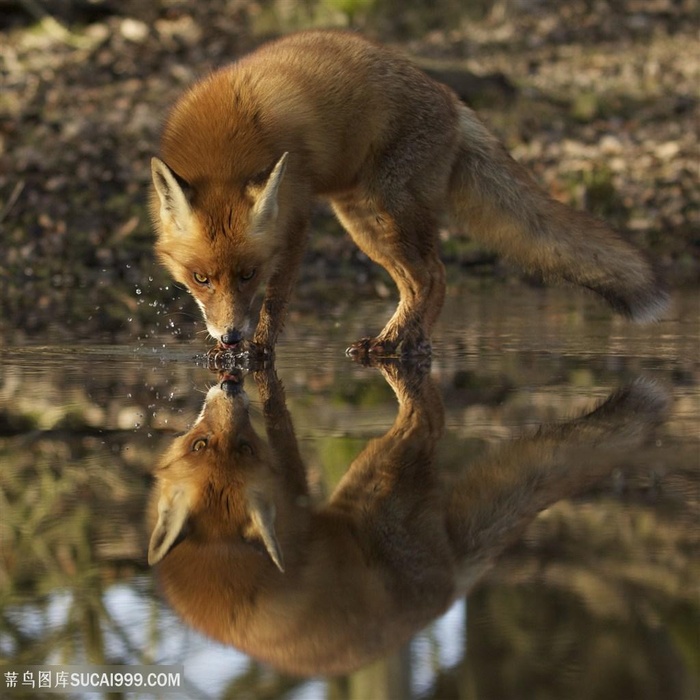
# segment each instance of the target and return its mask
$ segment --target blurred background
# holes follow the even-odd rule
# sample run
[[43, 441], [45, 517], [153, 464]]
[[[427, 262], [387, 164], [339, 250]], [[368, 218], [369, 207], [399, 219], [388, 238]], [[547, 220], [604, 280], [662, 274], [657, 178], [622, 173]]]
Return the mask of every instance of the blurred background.
[[[700, 8], [696, 0], [263, 0], [0, 0], [0, 663], [185, 663], [189, 698], [467, 699], [694, 700], [700, 686], [699, 532], [700, 319]], [[444, 396], [448, 421], [440, 464], [462, 469], [487, 449], [546, 422], [564, 420], [591, 408], [617, 387], [642, 375], [659, 382], [673, 395], [673, 411], [653, 447], [628, 459], [634, 478], [613, 477], [574, 500], [562, 501], [538, 518], [476, 591], [396, 654], [344, 679], [291, 680], [192, 633], [164, 607], [145, 559], [147, 537], [142, 518], [153, 466], [168, 441], [195, 418], [212, 377], [202, 357], [207, 339], [195, 304], [154, 261], [148, 207], [151, 162], [167, 110], [190, 83], [277, 35], [310, 27], [350, 28], [399, 48], [469, 103], [555, 198], [606, 218], [653, 256], [674, 289], [674, 310], [654, 327], [631, 326], [576, 290], [541, 288], [457, 231], [442, 232], [449, 282], [447, 303], [435, 336], [433, 374]], [[395, 416], [396, 402], [381, 376], [350, 364], [341, 352], [349, 342], [382, 325], [395, 307], [395, 289], [385, 272], [365, 259], [321, 204], [277, 360], [314, 489], [329, 491], [367, 440], [384, 432]], [[12, 697], [41, 697], [30, 690]]]
[[[138, 303], [137, 287], [153, 301], [169, 302], [174, 295], [163, 272], [153, 264], [147, 205], [151, 156], [157, 152], [161, 123], [175, 99], [193, 81], [274, 36], [309, 27], [348, 27], [403, 50], [467, 100], [555, 198], [603, 216], [651, 253], [677, 287], [698, 284], [700, 252], [700, 10], [696, 0], [497, 0], [212, 0], [201, 4], [180, 0], [0, 0], [0, 276], [2, 287], [1, 333], [60, 334], [68, 319], [92, 334], [112, 334], [141, 325], [152, 327], [153, 309]], [[385, 297], [391, 285], [383, 271], [369, 263], [321, 206], [296, 299], [316, 304], [318, 283], [330, 276], [338, 280], [333, 303], [353, 292]], [[476, 249], [458, 232], [445, 232], [444, 255], [456, 276], [514, 276], [489, 253]], [[87, 289], [97, 308], [87, 319], [81, 303]], [[195, 305], [185, 300], [186, 313]]]

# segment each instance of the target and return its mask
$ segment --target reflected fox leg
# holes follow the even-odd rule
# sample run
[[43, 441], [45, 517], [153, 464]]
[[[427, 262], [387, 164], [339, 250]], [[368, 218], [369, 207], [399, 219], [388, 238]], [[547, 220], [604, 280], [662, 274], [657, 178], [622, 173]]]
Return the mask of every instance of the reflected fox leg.
[[[370, 441], [353, 461], [331, 498], [334, 507], [357, 513], [379, 508], [381, 524], [395, 523], [393, 527], [384, 530], [397, 532], [413, 526], [418, 522], [435, 521], [431, 514], [431, 501], [428, 494], [436, 491], [439, 484], [433, 458], [434, 451], [444, 432], [444, 408], [439, 390], [430, 374], [430, 362], [406, 362], [393, 358], [373, 358], [373, 364], [382, 374], [394, 392], [398, 405], [398, 411], [392, 426], [385, 434]], [[435, 512], [440, 521], [442, 530], [442, 512], [437, 508]], [[413, 544], [418, 547], [422, 537], [416, 537]], [[410, 519], [403, 518], [410, 513]]]
[[398, 217], [373, 204], [369, 199], [353, 195], [333, 200], [334, 211], [359, 248], [372, 260], [386, 269], [399, 289], [400, 299], [395, 313], [378, 336], [360, 340], [348, 349], [351, 354], [373, 353], [378, 354], [400, 353], [406, 355], [427, 353], [430, 349], [429, 340], [431, 331], [443, 304], [445, 292], [445, 271], [438, 254], [438, 225], [429, 213], [412, 211], [409, 204]]

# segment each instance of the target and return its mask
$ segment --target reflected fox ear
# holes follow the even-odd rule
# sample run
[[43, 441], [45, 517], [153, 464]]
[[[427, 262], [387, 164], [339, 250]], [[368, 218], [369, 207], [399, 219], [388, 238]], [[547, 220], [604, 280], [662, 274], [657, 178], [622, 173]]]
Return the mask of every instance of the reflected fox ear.
[[255, 198], [255, 203], [253, 209], [253, 231], [260, 231], [264, 230], [264, 225], [275, 219], [278, 212], [278, 198], [279, 188], [283, 178], [286, 168], [286, 164], [289, 153], [285, 151], [275, 165], [261, 190], [254, 194]]
[[269, 555], [274, 563], [281, 572], [284, 572], [284, 565], [281, 551], [275, 530], [275, 506], [258, 493], [251, 493], [249, 496], [249, 509], [255, 530], [262, 540]]
[[184, 529], [189, 513], [189, 507], [185, 494], [182, 490], [177, 490], [171, 494], [161, 494], [158, 504], [158, 520], [151, 536], [148, 553], [148, 564], [152, 566], [164, 558], [183, 534]]
[[172, 222], [179, 230], [184, 232], [188, 230], [192, 215], [191, 203], [192, 188], [186, 181], [179, 176], [164, 162], [157, 157], [153, 157], [151, 163], [151, 169], [154, 188], [160, 202], [160, 215], [163, 222]]

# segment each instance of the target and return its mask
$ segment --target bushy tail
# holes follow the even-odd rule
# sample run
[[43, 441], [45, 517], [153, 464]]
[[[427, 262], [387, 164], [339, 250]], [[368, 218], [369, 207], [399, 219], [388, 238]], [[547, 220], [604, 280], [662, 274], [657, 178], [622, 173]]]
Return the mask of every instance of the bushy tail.
[[550, 198], [534, 181], [527, 171], [512, 158], [469, 108], [462, 106], [460, 116], [462, 140], [451, 178], [450, 197], [451, 216], [455, 226], [465, 228], [473, 239], [529, 271], [540, 275], [546, 280], [563, 279], [592, 290], [606, 299], [615, 310], [636, 321], [643, 322], [656, 320], [668, 306], [668, 296], [649, 262], [642, 253], [603, 223], [592, 216], [572, 209]]

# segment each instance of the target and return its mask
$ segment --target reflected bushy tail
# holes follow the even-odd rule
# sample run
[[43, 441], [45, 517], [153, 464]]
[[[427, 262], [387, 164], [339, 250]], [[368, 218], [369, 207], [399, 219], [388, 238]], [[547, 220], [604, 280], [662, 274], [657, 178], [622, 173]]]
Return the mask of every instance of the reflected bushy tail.
[[540, 275], [546, 280], [562, 279], [592, 290], [604, 298], [618, 312], [638, 322], [657, 320], [668, 305], [668, 295], [649, 262], [642, 253], [603, 223], [587, 213], [573, 210], [549, 197], [534, 181], [527, 171], [512, 158], [469, 108], [462, 105], [460, 115], [462, 141], [450, 182], [450, 206], [453, 223], [460, 227], [467, 227], [469, 236], [529, 271]]
[[460, 565], [461, 586], [465, 590], [493, 562], [495, 557], [517, 538], [536, 515], [559, 500], [576, 495], [610, 475], [615, 468], [638, 469], [645, 463], [640, 458], [656, 430], [667, 418], [672, 399], [664, 387], [649, 380], [640, 379], [614, 393], [595, 410], [575, 420], [541, 426], [537, 433], [522, 437], [496, 449], [469, 466], [464, 476], [453, 484], [447, 507], [448, 531]]

